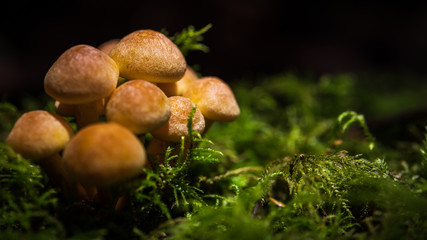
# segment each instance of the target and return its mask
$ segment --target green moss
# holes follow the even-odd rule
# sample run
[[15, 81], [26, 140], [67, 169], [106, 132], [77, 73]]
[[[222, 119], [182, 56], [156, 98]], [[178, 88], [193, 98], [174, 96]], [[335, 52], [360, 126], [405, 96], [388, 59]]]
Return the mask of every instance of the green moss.
[[[194, 26], [189, 26], [178, 33], [177, 33], [169, 38], [180, 48], [180, 49], [184, 56], [187, 56], [189, 51], [200, 51], [205, 52], [205, 53], [209, 51], [209, 48], [204, 44], [202, 42], [204, 38], [203, 35], [204, 34], [212, 27], [212, 24], [209, 24], [202, 28], [203, 29], [196, 30]], [[167, 34], [166, 30], [165, 33]]]
[[58, 201], [55, 190], [48, 186], [39, 168], [13, 152], [9, 147], [0, 142], [0, 180], [1, 184], [0, 193], [0, 239], [55, 239], [64, 236], [64, 231], [61, 223], [54, 217], [53, 213]]

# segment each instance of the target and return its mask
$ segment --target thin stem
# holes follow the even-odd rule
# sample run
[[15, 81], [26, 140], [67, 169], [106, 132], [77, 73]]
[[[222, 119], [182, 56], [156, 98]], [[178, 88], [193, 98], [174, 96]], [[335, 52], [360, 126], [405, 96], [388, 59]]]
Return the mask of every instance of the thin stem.
[[75, 116], [78, 130], [88, 125], [99, 122], [99, 105], [101, 100], [97, 100], [99, 101], [96, 101], [84, 104], [76, 105], [76, 109]]
[[49, 180], [58, 188], [64, 193], [65, 197], [69, 199], [73, 199], [78, 198], [78, 188], [76, 184], [69, 178], [64, 168], [62, 163], [62, 159], [59, 153], [53, 155], [40, 160], [38, 162], [39, 165], [46, 174]]

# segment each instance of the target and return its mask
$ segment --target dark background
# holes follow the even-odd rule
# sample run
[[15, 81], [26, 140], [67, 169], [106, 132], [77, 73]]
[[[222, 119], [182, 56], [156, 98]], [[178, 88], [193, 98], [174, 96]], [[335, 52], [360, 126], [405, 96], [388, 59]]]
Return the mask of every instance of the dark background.
[[8, 1], [1, 11], [0, 48], [0, 96], [7, 100], [17, 99], [24, 94], [37, 94], [43, 92], [43, 78], [50, 66], [66, 49], [78, 44], [86, 44], [97, 46], [105, 41], [115, 38], [120, 38], [135, 30], [149, 28], [155, 30], [165, 29], [172, 34], [192, 24], [198, 29], [210, 23], [214, 26], [205, 36], [204, 43], [211, 48], [208, 54], [193, 52], [187, 58], [188, 64], [199, 64], [201, 74], [218, 76], [231, 83], [242, 78], [252, 81], [261, 76], [291, 71], [298, 73], [309, 73], [315, 76], [327, 73], [351, 72], [356, 73], [373, 71], [380, 72], [409, 72], [423, 79], [427, 72], [426, 64], [427, 54], [427, 3], [409, 3], [391, 4], [327, 2], [263, 0], [174, 1], [118, 1], [112, 2], [96, 0], [94, 1], [59, 1], [51, 2], [29, 1]]

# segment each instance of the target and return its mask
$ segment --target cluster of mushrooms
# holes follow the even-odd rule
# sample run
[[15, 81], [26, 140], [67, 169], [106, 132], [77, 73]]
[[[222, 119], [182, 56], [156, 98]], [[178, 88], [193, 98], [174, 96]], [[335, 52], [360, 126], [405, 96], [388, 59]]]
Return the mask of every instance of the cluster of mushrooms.
[[[191, 110], [195, 107], [192, 128], [202, 135], [214, 121], [230, 122], [237, 118], [240, 112], [237, 102], [229, 86], [217, 77], [198, 77], [187, 64], [185, 59], [178, 47], [162, 33], [151, 30], [138, 30], [119, 40], [109, 41], [97, 48], [87, 45], [77, 45], [65, 51], [54, 63], [48, 71], [44, 80], [45, 92], [54, 99], [56, 113], [39, 110], [24, 113], [16, 122], [5, 141], [14, 151], [39, 164], [53, 183], [74, 198], [90, 200], [103, 198], [102, 190], [112, 185], [137, 177], [143, 167], [150, 167], [148, 155], [161, 158], [168, 146], [181, 141], [182, 137], [188, 137], [187, 123]], [[75, 131], [64, 117], [74, 117], [77, 126]], [[152, 137], [150, 143], [144, 147], [144, 137], [149, 132]]]

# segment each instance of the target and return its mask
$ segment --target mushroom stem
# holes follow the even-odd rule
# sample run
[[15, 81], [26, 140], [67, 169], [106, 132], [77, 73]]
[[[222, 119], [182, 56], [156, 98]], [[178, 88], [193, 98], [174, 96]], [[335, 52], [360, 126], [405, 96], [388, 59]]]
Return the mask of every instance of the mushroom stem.
[[77, 128], [80, 129], [84, 127], [93, 123], [97, 123], [99, 120], [99, 116], [98, 107], [100, 103], [103, 100], [98, 100], [89, 103], [77, 105], [76, 106], [75, 119], [76, 117]]
[[41, 168], [46, 174], [49, 180], [58, 188], [62, 191], [66, 199], [71, 199], [80, 198], [79, 193], [78, 186], [69, 179], [62, 163], [62, 158], [59, 153], [58, 153], [37, 161], [38, 164]]
[[120, 211], [124, 209], [128, 204], [128, 197], [125, 193], [124, 195], [120, 196], [117, 201], [114, 208], [116, 212], [117, 211]]
[[80, 183], [77, 184], [78, 188], [78, 196], [80, 199], [91, 200], [95, 200], [96, 196], [97, 198], [98, 191], [96, 187], [94, 186], [90, 186], [84, 185]]
[[60, 154], [56, 154], [40, 160], [39, 159], [38, 163], [41, 168], [46, 174], [49, 180], [58, 188], [63, 191], [64, 196], [69, 200], [79, 200], [83, 199], [88, 200], [93, 200], [97, 195], [97, 188], [89, 186], [83, 186], [80, 184], [74, 182], [68, 177], [66, 172], [62, 163], [62, 158]]
[[59, 154], [55, 154], [50, 156], [43, 159], [38, 160], [38, 163], [41, 168], [46, 174], [50, 181], [58, 187], [62, 189], [66, 188], [70, 185], [70, 181], [66, 178], [65, 172], [61, 161], [61, 157]]
[[116, 206], [113, 206], [113, 195], [109, 186], [98, 186], [97, 189], [97, 202], [102, 206], [104, 206], [108, 208], [112, 208]]
[[147, 153], [152, 156], [156, 161], [156, 163], [163, 163], [164, 155], [169, 145], [167, 142], [160, 140], [154, 137], [153, 137], [150, 142], [147, 149]]
[[[181, 145], [178, 143], [164, 141], [157, 138], [153, 137], [147, 149], [148, 153], [153, 156], [157, 163], [164, 163], [166, 150], [167, 150], [169, 146], [175, 145], [175, 147], [171, 152], [169, 156], [175, 156], [173, 155], [179, 156], [181, 149]], [[187, 156], [187, 152], [189, 148], [189, 146], [188, 141], [185, 141], [184, 146], [184, 152], [182, 157], [184, 161], [185, 160]], [[178, 159], [174, 158], [172, 162], [169, 162], [170, 165], [174, 166], [178, 163]]]

